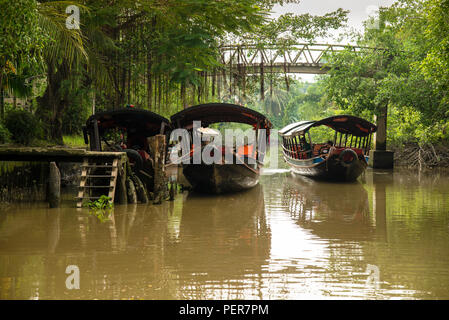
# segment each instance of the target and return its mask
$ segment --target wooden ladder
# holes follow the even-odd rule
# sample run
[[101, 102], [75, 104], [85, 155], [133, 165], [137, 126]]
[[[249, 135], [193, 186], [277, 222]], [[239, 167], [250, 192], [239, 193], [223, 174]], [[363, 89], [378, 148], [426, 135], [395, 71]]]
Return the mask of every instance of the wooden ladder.
[[[99, 189], [108, 190], [108, 197], [114, 202], [116, 183], [117, 183], [118, 169], [119, 158], [112, 161], [112, 165], [104, 163], [103, 164], [89, 163], [89, 158], [84, 158], [82, 166], [82, 171], [77, 200], [77, 208], [81, 208], [85, 200], [95, 200], [101, 198], [98, 196], [90, 196], [90, 191], [95, 189]], [[104, 168], [107, 172], [110, 168], [110, 173], [95, 174], [96, 168]], [[99, 185], [97, 181], [104, 181], [109, 178], [109, 185]]]

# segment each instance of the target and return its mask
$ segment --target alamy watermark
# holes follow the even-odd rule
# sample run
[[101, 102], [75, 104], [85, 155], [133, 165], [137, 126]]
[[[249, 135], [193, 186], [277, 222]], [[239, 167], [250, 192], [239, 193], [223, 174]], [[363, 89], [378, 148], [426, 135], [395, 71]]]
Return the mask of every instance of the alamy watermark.
[[74, 265], [70, 265], [66, 267], [65, 273], [69, 275], [66, 279], [65, 284], [67, 289], [70, 290], [76, 289], [80, 289], [80, 270], [78, 266]]
[[277, 131], [275, 130], [258, 129], [257, 131], [250, 129], [244, 131], [241, 129], [224, 129], [224, 136], [220, 131], [208, 128], [201, 127], [201, 121], [194, 121], [192, 130], [188, 130], [183, 128], [179, 128], [172, 131], [170, 140], [176, 142], [169, 154], [170, 161], [175, 164], [237, 164], [242, 163], [244, 157], [246, 164], [255, 165], [259, 162], [263, 162], [268, 149], [268, 141], [270, 141], [270, 148], [276, 152], [270, 153], [270, 167], [277, 168], [277, 152], [278, 148]]
[[72, 30], [79, 30], [80, 28], [80, 10], [78, 6], [74, 5], [69, 5], [71, 6], [67, 6], [65, 12], [69, 15], [66, 20], [66, 28]]

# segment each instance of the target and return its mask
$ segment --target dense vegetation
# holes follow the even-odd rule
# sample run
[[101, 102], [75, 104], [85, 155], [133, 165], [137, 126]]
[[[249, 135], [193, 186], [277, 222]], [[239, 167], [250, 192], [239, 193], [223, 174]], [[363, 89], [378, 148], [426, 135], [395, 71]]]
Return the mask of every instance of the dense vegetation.
[[[449, 28], [446, 22], [449, 15], [449, 1], [439, 0], [400, 0], [390, 7], [380, 9], [377, 21], [368, 20], [362, 33], [351, 34], [355, 43], [360, 46], [379, 49], [355, 52], [351, 50], [329, 57], [330, 73], [312, 84], [295, 83], [286, 97], [282, 107], [276, 107], [280, 112], [273, 117], [276, 122], [283, 125], [298, 119], [319, 119], [326, 116], [344, 113], [358, 115], [373, 121], [383, 112], [388, 115], [388, 146], [397, 151], [397, 158], [407, 165], [423, 167], [424, 166], [449, 165], [449, 100], [447, 95], [449, 83]], [[264, 101], [273, 105], [277, 105], [276, 101]]]
[[[63, 134], [78, 134], [86, 117], [96, 110], [120, 108], [130, 103], [168, 116], [184, 107], [200, 102], [225, 99], [224, 94], [218, 97], [219, 85], [210, 81], [223, 71], [219, 63], [218, 49], [223, 43], [248, 40], [263, 42], [278, 38], [282, 33], [286, 42], [301, 35], [310, 39], [314, 33], [323, 35], [327, 29], [339, 27], [347, 14], [341, 10], [322, 17], [306, 15], [284, 15], [277, 20], [269, 19], [268, 14], [274, 5], [296, 1], [248, 0], [223, 0], [219, 1], [199, 0], [176, 0], [164, 1], [150, 0], [128, 1], [87, 0], [83, 1], [50, 1], [22, 0], [18, 1], [0, 0], [0, 87], [3, 95], [7, 90], [15, 97], [32, 96], [25, 88], [34, 88], [38, 95], [29, 109], [44, 123], [44, 138], [62, 144]], [[80, 29], [67, 29], [65, 8], [73, 4], [80, 8]], [[1, 110], [2, 118], [7, 107], [2, 97]], [[313, 24], [312, 30], [306, 27]]]
[[[77, 136], [88, 115], [98, 110], [119, 108], [131, 104], [168, 116], [190, 105], [213, 101], [238, 102], [266, 113], [277, 128], [296, 120], [321, 118], [328, 115], [343, 113], [359, 115], [371, 120], [383, 112], [388, 114], [388, 146], [420, 153], [425, 164], [442, 164], [448, 139], [449, 35], [447, 21], [449, 10], [449, 0], [398, 0], [393, 6], [381, 9], [377, 21], [367, 20], [364, 32], [349, 35], [359, 45], [379, 49], [355, 52], [349, 51], [329, 57], [330, 73], [311, 84], [303, 83], [291, 75], [265, 74], [265, 88], [261, 87], [259, 76], [252, 75], [245, 78], [222, 76], [227, 72], [219, 62], [219, 47], [225, 44], [236, 43], [266, 44], [275, 42], [284, 46], [297, 42], [311, 41], [345, 25], [347, 12], [340, 10], [321, 16], [285, 14], [274, 20], [269, 15], [275, 5], [300, 1], [248, 0], [171, 0], [167, 1], [149, 0], [96, 0], [72, 1], [0, 0], [0, 118], [0, 144], [12, 139], [26, 144], [36, 137], [62, 145], [64, 135]], [[26, 111], [34, 115], [33, 126], [39, 127], [20, 141], [6, 121], [10, 113], [16, 115], [18, 98], [27, 98]], [[67, 29], [65, 8], [73, 4], [80, 8], [80, 29]], [[5, 103], [5, 96], [13, 97], [13, 103]]]

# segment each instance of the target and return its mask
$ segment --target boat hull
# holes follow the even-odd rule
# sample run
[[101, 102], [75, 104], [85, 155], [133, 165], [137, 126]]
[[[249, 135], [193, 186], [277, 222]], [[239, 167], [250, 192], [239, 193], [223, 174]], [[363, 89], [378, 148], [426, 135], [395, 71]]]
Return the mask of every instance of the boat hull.
[[252, 168], [248, 165], [244, 164], [206, 164], [189, 164], [183, 165], [183, 173], [185, 177], [192, 186], [194, 190], [201, 192], [208, 193], [217, 194], [241, 191], [255, 187], [259, 182], [259, 168], [257, 167]]
[[323, 180], [338, 181], [344, 181], [348, 182], [355, 181], [364, 172], [367, 167], [367, 162], [363, 159], [356, 159], [351, 165], [345, 166], [335, 158], [326, 159], [318, 163], [313, 163], [314, 159], [310, 159], [309, 161], [289, 159], [285, 156], [285, 160], [290, 167], [293, 174], [300, 175]]

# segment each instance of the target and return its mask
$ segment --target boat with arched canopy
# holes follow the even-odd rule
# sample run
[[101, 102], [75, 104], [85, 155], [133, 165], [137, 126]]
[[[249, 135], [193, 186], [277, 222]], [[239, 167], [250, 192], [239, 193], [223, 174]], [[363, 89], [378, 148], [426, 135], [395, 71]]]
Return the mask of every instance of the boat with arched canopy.
[[[174, 128], [184, 129], [188, 133], [181, 140], [182, 150], [189, 150], [183, 155], [184, 159], [182, 166], [184, 175], [193, 188], [199, 191], [215, 194], [240, 191], [251, 188], [257, 185], [259, 181], [260, 170], [263, 165], [265, 150], [262, 146], [266, 145], [272, 124], [265, 116], [254, 110], [238, 105], [223, 103], [211, 103], [190, 107], [172, 116], [171, 121]], [[245, 124], [250, 126], [254, 135], [253, 139], [248, 139], [247, 143], [228, 145], [222, 143], [222, 134], [209, 126], [216, 124], [227, 124], [225, 123]], [[212, 163], [205, 160], [204, 155], [210, 155], [215, 158]], [[200, 123], [201, 127], [195, 128], [195, 122]], [[209, 140], [204, 142], [207, 135]]]
[[[367, 167], [368, 161], [368, 154], [372, 140], [372, 134], [378, 129], [375, 125], [361, 118], [347, 115], [339, 115], [330, 117], [317, 121], [303, 121], [290, 124], [279, 131], [282, 141], [282, 149], [284, 158], [293, 173], [306, 176], [330, 180], [349, 181], [353, 181], [357, 179]], [[310, 129], [325, 126], [330, 128], [335, 131], [333, 139], [323, 143], [314, 143], [311, 138]]]

